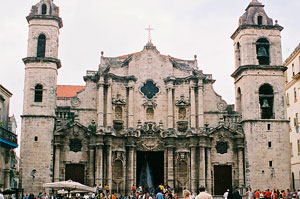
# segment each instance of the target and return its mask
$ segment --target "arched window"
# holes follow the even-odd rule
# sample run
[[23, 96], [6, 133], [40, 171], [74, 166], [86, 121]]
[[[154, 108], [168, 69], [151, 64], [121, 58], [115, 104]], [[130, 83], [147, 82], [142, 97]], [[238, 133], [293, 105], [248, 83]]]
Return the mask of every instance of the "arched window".
[[34, 102], [42, 102], [43, 98], [43, 86], [39, 84], [38, 83], [35, 87], [34, 94]]
[[269, 47], [270, 45], [268, 40], [263, 38], [258, 40], [257, 39], [256, 46], [257, 54], [257, 58], [259, 62], [259, 65], [270, 65]]
[[48, 5], [44, 4], [42, 6], [42, 15], [45, 15], [47, 12], [47, 6]]
[[257, 19], [258, 25], [262, 25], [263, 23], [263, 17], [262, 16], [258, 16]]
[[264, 119], [274, 119], [273, 109], [274, 99], [274, 93], [272, 87], [268, 84], [263, 84], [259, 89], [259, 99], [261, 111], [261, 118]]
[[115, 109], [115, 119], [118, 120], [122, 120], [122, 108], [119, 106], [118, 105]]
[[236, 102], [236, 111], [240, 113], [242, 112], [242, 97], [241, 90], [239, 87], [237, 91]]
[[146, 119], [149, 120], [153, 120], [154, 118], [154, 112], [153, 108], [147, 108], [146, 113]]
[[37, 50], [37, 57], [45, 57], [46, 40], [46, 38], [44, 34], [40, 34], [42, 35], [39, 35], [38, 39]]
[[186, 109], [184, 107], [180, 107], [178, 111], [178, 118], [181, 120], [186, 118]]

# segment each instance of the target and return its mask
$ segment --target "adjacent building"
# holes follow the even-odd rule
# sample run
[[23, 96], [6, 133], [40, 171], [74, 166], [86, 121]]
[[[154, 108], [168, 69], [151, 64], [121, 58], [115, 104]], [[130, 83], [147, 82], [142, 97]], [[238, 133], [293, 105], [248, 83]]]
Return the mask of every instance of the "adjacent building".
[[2, 85], [0, 83], [0, 188], [2, 190], [16, 187], [15, 180], [16, 182], [16, 173], [18, 165], [16, 161], [16, 158], [14, 149], [18, 147], [17, 141], [16, 126], [17, 128], [16, 121], [14, 116], [9, 117], [9, 113], [10, 99], [13, 94]]
[[234, 42], [235, 64], [232, 68], [236, 95], [236, 105], [227, 104], [213, 89], [214, 80], [211, 74], [206, 74], [198, 67], [197, 56], [190, 60], [185, 60], [161, 54], [151, 40], [139, 52], [113, 57], [106, 56], [101, 52], [101, 61], [97, 71], [88, 70], [84, 78], [85, 86], [57, 85], [57, 72], [62, 66], [58, 58], [59, 30], [64, 25], [59, 15], [59, 8], [50, 0], [40, 0], [32, 9], [27, 19], [29, 26], [28, 49], [27, 57], [23, 59], [25, 66], [25, 78], [22, 123], [21, 160], [22, 185], [26, 193], [31, 192], [37, 193], [43, 190], [42, 183], [71, 179], [91, 186], [107, 184], [113, 192], [130, 192], [132, 184], [141, 185], [147, 190], [162, 183], [171, 187], [180, 193], [184, 187], [195, 192], [199, 186], [206, 186], [209, 192], [217, 195], [222, 194], [230, 187], [237, 186], [241, 188], [251, 187], [255, 189], [285, 189], [290, 188], [290, 146], [288, 122], [286, 112], [284, 72], [287, 68], [282, 65], [281, 32], [284, 28], [267, 16], [262, 3], [252, 0], [239, 20], [238, 26], [231, 38]]
[[297, 190], [300, 189], [300, 132], [299, 127], [300, 101], [299, 97], [300, 93], [299, 94], [300, 84], [300, 43], [290, 56], [285, 60], [285, 66], [289, 69], [285, 72], [286, 88], [286, 93], [287, 115], [290, 122], [289, 127], [290, 131], [291, 159], [292, 181], [292, 187]]

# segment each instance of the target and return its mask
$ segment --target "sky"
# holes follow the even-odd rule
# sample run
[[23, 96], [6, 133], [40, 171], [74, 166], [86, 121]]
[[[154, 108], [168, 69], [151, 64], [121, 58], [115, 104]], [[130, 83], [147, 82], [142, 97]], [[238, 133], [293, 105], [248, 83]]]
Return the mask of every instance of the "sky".
[[[100, 53], [104, 50], [104, 56], [112, 57], [141, 51], [148, 40], [148, 33], [145, 29], [150, 25], [154, 29], [151, 34], [153, 43], [162, 54], [184, 59], [193, 60], [195, 53], [198, 58], [199, 69], [206, 74], [212, 74], [216, 82], [214, 86], [215, 91], [229, 104], [234, 103], [234, 85], [231, 76], [234, 70], [234, 58], [233, 41], [229, 38], [237, 28], [239, 18], [244, 12], [251, 0], [128, 0], [54, 0], [55, 4], [60, 7], [60, 13], [64, 26], [60, 31], [59, 59], [61, 59], [62, 67], [58, 72], [58, 85], [84, 85], [83, 77], [87, 70], [97, 70], [100, 60]], [[33, 0], [7, 1], [1, 0], [0, 13], [0, 83], [13, 93], [10, 104], [10, 115], [15, 115], [18, 125], [18, 134], [21, 130], [21, 121], [24, 80], [24, 65], [21, 58], [26, 57], [27, 50], [28, 25], [25, 18], [29, 13], [32, 5], [36, 4], [40, 0]], [[299, 18], [300, 0], [263, 0], [267, 15], [277, 21], [285, 28], [282, 32], [282, 40], [283, 58], [286, 59], [293, 51], [300, 42], [300, 31]]]

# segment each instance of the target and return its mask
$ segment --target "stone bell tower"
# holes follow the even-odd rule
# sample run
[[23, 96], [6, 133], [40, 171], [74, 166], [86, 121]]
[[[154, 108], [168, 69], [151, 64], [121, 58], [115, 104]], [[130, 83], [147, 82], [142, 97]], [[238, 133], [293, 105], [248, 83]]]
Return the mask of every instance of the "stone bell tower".
[[280, 34], [283, 29], [277, 22], [268, 17], [264, 9], [264, 5], [256, 0], [252, 0], [239, 20], [239, 25], [237, 29], [231, 37], [234, 41], [235, 55], [235, 72], [231, 75], [235, 80], [236, 104], [236, 111], [242, 114], [242, 125], [245, 136], [246, 147], [245, 150], [245, 186], [255, 189], [277, 188], [282, 189], [286, 189], [290, 187], [290, 153], [288, 123], [286, 116], [284, 71], [287, 69], [283, 66], [282, 59], [281, 38]]
[[53, 0], [40, 0], [40, 2], [33, 6], [27, 19], [29, 26], [28, 46], [27, 57], [23, 59], [25, 66], [24, 99], [23, 104], [21, 148], [21, 165], [22, 187], [26, 193], [37, 193], [43, 190], [42, 185], [47, 182], [52, 182], [53, 176], [52, 167], [53, 135], [55, 120], [56, 94], [57, 76], [57, 70], [61, 67], [61, 63], [58, 57], [59, 35], [59, 29], [63, 26], [61, 18], [59, 16], [59, 8], [53, 2]]

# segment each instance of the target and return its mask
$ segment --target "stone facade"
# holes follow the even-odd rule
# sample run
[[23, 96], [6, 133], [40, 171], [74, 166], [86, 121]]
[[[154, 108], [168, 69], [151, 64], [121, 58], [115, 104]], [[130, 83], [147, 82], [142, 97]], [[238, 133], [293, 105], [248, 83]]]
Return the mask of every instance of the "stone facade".
[[[62, 24], [57, 12], [47, 14], [47, 10], [58, 10], [51, 0], [41, 0], [32, 10], [28, 18], [30, 32], [29, 39], [28, 57], [23, 59], [26, 66], [24, 98], [24, 108], [22, 122], [22, 146], [21, 150], [23, 187], [26, 192], [37, 192], [42, 189], [42, 183], [54, 181], [73, 179], [92, 186], [108, 184], [112, 191], [121, 192], [130, 192], [132, 184], [145, 185], [144, 175], [152, 177], [152, 181], [145, 184], [154, 186], [163, 183], [179, 191], [185, 187], [195, 192], [200, 185], [207, 186], [209, 193], [222, 194], [228, 188], [232, 186], [259, 188], [263, 189], [277, 187], [283, 190], [290, 187], [289, 171], [290, 165], [288, 126], [285, 110], [283, 72], [286, 68], [281, 65], [280, 26], [272, 22], [266, 15], [261, 4], [256, 1], [252, 1], [240, 21], [239, 27], [232, 37], [235, 43], [237, 64], [234, 74], [237, 95], [236, 110], [233, 105], [228, 105], [213, 89], [214, 81], [211, 74], [205, 74], [198, 68], [196, 55], [194, 60], [184, 60], [161, 54], [150, 40], [140, 52], [117, 57], [107, 57], [101, 52], [101, 62], [97, 71], [87, 71], [85, 78], [86, 86], [56, 86], [57, 71], [61, 62], [57, 59], [58, 31]], [[272, 85], [274, 94], [260, 95], [260, 87], [265, 84]], [[253, 24], [253, 13], [260, 13], [264, 24]], [[259, 52], [254, 51], [256, 41], [261, 37], [267, 38], [271, 45], [259, 41]], [[256, 53], [265, 53], [261, 64]], [[43, 38], [42, 34], [47, 38], [45, 47]], [[41, 48], [43, 57], [38, 56]], [[272, 58], [268, 64], [266, 57]]]

